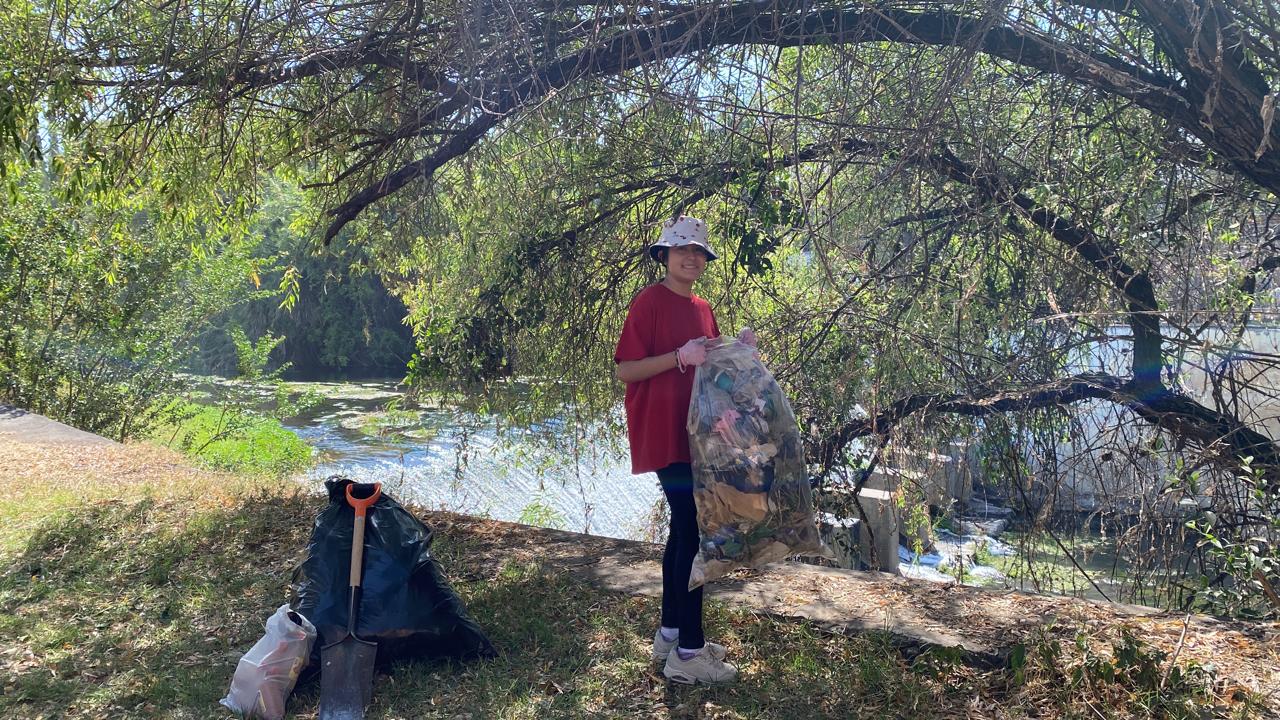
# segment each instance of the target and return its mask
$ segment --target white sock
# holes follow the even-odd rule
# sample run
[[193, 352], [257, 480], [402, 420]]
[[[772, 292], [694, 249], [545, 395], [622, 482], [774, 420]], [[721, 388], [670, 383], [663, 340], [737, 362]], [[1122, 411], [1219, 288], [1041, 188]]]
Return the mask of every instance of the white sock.
[[660, 635], [664, 641], [670, 642], [675, 640], [678, 638], [679, 634], [678, 628], [673, 628], [662, 626], [659, 631]]

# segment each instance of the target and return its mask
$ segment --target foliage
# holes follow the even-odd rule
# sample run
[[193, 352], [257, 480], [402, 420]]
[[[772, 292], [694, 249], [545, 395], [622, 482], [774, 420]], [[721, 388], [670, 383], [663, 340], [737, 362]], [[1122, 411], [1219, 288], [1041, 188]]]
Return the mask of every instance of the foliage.
[[253, 294], [246, 284], [256, 264], [250, 256], [251, 242], [229, 225], [220, 227], [212, 221], [190, 229], [162, 220], [152, 211], [156, 198], [143, 189], [128, 205], [114, 209], [81, 207], [57, 202], [48, 177], [39, 171], [25, 171], [9, 178], [10, 197], [0, 215], [0, 315], [5, 318], [0, 336], [0, 399], [85, 429], [122, 439], [144, 433], [158, 419], [159, 399], [178, 387], [177, 375], [192, 340], [213, 315]]
[[156, 428], [153, 437], [192, 457], [204, 467], [246, 474], [274, 476], [287, 476], [309, 467], [313, 461], [311, 447], [274, 418], [250, 415], [241, 416], [226, 408], [179, 402], [169, 410], [175, 418], [174, 425]]
[[1249, 520], [1245, 533], [1230, 529], [1223, 533], [1219, 528], [1217, 512], [1205, 511], [1186, 525], [1200, 536], [1199, 546], [1212, 562], [1212, 567], [1221, 575], [1217, 578], [1203, 578], [1197, 595], [1198, 605], [1206, 611], [1232, 616], [1261, 617], [1280, 617], [1280, 492], [1268, 489], [1259, 472], [1246, 463], [1238, 474], [1247, 510], [1239, 514]]
[[288, 365], [267, 371], [270, 355], [283, 339], [269, 333], [251, 341], [242, 329], [232, 326], [229, 333], [235, 345], [237, 377], [224, 381], [215, 381], [203, 403], [175, 399], [166, 410], [169, 415], [176, 418], [171, 428], [165, 428], [158, 437], [167, 436], [167, 443], [210, 467], [283, 476], [304, 468], [311, 463], [311, 448], [293, 433], [280, 425], [280, 420], [302, 413], [320, 401], [320, 395], [312, 389], [295, 397], [281, 378]]
[[270, 372], [265, 370], [271, 354], [285, 338], [277, 336], [269, 332], [254, 341], [249, 340], [243, 329], [233, 326], [228, 330], [236, 351], [236, 378], [249, 383], [276, 380], [288, 367], [282, 367]]
[[278, 288], [278, 295], [265, 296], [235, 306], [211, 320], [210, 329], [200, 336], [193, 367], [197, 372], [234, 375], [235, 345], [230, 329], [237, 326], [253, 337], [272, 333], [282, 339], [272, 354], [278, 363], [289, 366], [286, 377], [308, 379], [327, 377], [402, 376], [412, 352], [411, 331], [404, 322], [405, 309], [373, 267], [375, 258], [367, 246], [354, 243], [345, 235], [326, 246], [315, 246], [304, 230], [308, 210], [305, 199], [287, 178], [271, 175], [262, 180], [261, 201], [249, 231], [259, 238], [254, 256], [275, 266], [264, 268], [257, 280], [262, 286]]
[[566, 524], [563, 514], [547, 503], [543, 497], [537, 497], [523, 508], [518, 518], [519, 523], [533, 526], [563, 529]]

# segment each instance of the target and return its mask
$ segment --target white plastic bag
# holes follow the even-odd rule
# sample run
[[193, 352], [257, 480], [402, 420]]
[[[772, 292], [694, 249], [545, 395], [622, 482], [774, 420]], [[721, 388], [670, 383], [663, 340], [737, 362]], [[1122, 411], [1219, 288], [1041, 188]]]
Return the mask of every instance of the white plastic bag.
[[316, 628], [305, 618], [289, 609], [289, 605], [283, 605], [265, 622], [266, 633], [239, 661], [227, 696], [219, 702], [227, 708], [246, 717], [267, 720], [280, 720], [284, 715], [286, 702], [302, 669], [307, 663], [316, 635]]
[[773, 376], [755, 356], [755, 348], [733, 340], [708, 344], [707, 361], [697, 367], [688, 418], [696, 507], [701, 540], [689, 582], [690, 590], [721, 576], [735, 567], [756, 567], [797, 554], [831, 555], [817, 532], [812, 494], [803, 456], [803, 448], [792, 409]]

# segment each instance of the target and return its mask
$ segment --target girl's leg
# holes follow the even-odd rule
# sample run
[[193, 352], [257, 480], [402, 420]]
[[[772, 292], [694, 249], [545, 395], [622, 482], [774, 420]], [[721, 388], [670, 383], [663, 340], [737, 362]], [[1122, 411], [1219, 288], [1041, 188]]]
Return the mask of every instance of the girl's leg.
[[670, 508], [670, 528], [663, 560], [663, 592], [661, 625], [668, 627], [677, 627], [680, 631], [679, 648], [698, 649], [704, 646], [703, 623], [703, 587], [690, 592], [687, 588], [693, 561], [697, 554], [699, 539], [691, 468], [688, 463], [675, 463], [656, 472]]

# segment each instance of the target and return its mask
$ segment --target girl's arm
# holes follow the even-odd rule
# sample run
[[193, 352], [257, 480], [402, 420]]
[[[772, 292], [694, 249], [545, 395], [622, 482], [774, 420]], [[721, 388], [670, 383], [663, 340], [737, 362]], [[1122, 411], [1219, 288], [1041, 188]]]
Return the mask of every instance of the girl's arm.
[[647, 357], [640, 360], [619, 362], [616, 366], [615, 372], [618, 379], [626, 384], [645, 380], [666, 371], [677, 367], [677, 351], [672, 351], [661, 355]]

